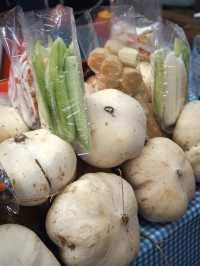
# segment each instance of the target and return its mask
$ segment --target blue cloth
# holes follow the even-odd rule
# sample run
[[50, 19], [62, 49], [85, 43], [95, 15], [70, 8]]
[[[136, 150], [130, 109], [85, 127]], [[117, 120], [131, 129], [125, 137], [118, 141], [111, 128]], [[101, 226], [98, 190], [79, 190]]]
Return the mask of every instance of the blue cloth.
[[[140, 250], [138, 255], [130, 266], [196, 266], [200, 266], [200, 185], [197, 189], [196, 196], [191, 203], [185, 215], [181, 219], [176, 222], [164, 225], [156, 224], [152, 224], [141, 220], [141, 234], [146, 236], [153, 241], [143, 238], [141, 240], [140, 246]], [[156, 243], [161, 248], [161, 252], [156, 246]]]

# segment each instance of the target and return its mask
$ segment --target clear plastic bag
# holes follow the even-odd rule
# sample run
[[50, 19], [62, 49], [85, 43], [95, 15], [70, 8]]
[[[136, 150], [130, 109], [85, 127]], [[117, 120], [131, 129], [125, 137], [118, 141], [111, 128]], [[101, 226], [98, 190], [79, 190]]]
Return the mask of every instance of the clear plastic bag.
[[[92, 30], [94, 37], [91, 42], [94, 49], [87, 55], [87, 62], [94, 75], [87, 80], [88, 90], [89, 92], [109, 88], [119, 89], [132, 96], [135, 96], [141, 88], [142, 82], [142, 76], [138, 68], [140, 61], [146, 60], [150, 60], [144, 56], [144, 53], [140, 54], [138, 47], [137, 36], [135, 24], [135, 14], [133, 6], [122, 5], [120, 6], [104, 7], [99, 10], [92, 10], [90, 17], [87, 15], [89, 22], [85, 27]], [[107, 19], [100, 20], [99, 12], [111, 12]], [[92, 18], [93, 24], [90, 23]], [[96, 43], [98, 46], [95, 47]]]
[[159, 0], [113, 0], [112, 3], [112, 8], [116, 6], [125, 5], [134, 7], [135, 13], [135, 24], [137, 35], [137, 46], [141, 51], [146, 52], [145, 51], [150, 53], [154, 50], [153, 35], [154, 28], [157, 24], [157, 23], [161, 21], [161, 8]]
[[10, 179], [7, 174], [4, 170], [1, 164], [0, 165], [0, 210], [8, 212], [10, 214], [18, 214], [19, 210], [19, 204], [18, 204], [15, 192], [12, 181]]
[[35, 83], [34, 81], [30, 63], [28, 59], [23, 36], [21, 27], [19, 17], [22, 12], [20, 8], [15, 8], [9, 11], [2, 22], [1, 32], [1, 36], [3, 43], [11, 62], [11, 65], [9, 79], [9, 93], [8, 91], [9, 98], [13, 107], [17, 109], [22, 118], [29, 128], [34, 129], [39, 127], [39, 118], [37, 105], [35, 91]]
[[71, 8], [60, 5], [52, 9], [29, 12], [20, 18], [27, 45], [30, 60], [31, 60], [35, 78], [37, 82], [37, 97], [39, 109], [40, 119], [42, 126], [50, 129], [52, 132], [75, 146], [81, 146], [87, 153], [90, 148], [90, 130], [87, 118], [87, 113], [84, 98], [84, 82], [80, 54], [77, 41], [77, 37], [73, 11]]
[[152, 66], [154, 79], [153, 88], [153, 104], [154, 112], [163, 130], [167, 132], [167, 133], [171, 133], [172, 130], [185, 103], [186, 103], [188, 96], [188, 89], [190, 57], [190, 48], [185, 35], [183, 31], [179, 26], [167, 21], [167, 22], [158, 24], [155, 29], [154, 36], [156, 50], [152, 55]]

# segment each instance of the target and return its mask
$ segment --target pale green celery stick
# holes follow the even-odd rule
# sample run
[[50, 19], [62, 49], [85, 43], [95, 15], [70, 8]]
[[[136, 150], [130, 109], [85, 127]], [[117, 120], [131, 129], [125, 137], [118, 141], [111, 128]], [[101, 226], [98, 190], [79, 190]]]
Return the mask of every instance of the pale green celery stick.
[[34, 71], [38, 86], [38, 90], [37, 94], [39, 106], [40, 113], [43, 117], [42, 116], [41, 120], [44, 120], [48, 127], [51, 129], [53, 128], [53, 122], [51, 119], [51, 113], [49, 107], [49, 97], [46, 86], [45, 81], [45, 61], [47, 56], [47, 52], [45, 48], [38, 42], [37, 42], [35, 46], [35, 47], [32, 58], [32, 62]]
[[75, 138], [75, 128], [74, 119], [72, 113], [69, 97], [67, 94], [67, 91], [64, 72], [59, 74], [59, 79], [57, 83], [56, 93], [56, 108], [57, 114], [59, 118], [60, 124], [60, 137], [70, 143], [73, 143]]
[[83, 96], [84, 85], [81, 74], [81, 68], [78, 61], [77, 57], [74, 55], [67, 55], [65, 58], [65, 66], [66, 74], [67, 86], [71, 104], [72, 104], [72, 109], [75, 121], [75, 125], [78, 139], [81, 145], [88, 151], [90, 150], [91, 141], [90, 136], [90, 130], [88, 124], [86, 112], [86, 107], [84, 103], [84, 94]]
[[184, 41], [178, 38], [176, 38], [174, 44], [174, 51], [176, 56], [179, 57], [181, 56], [186, 68], [188, 74], [189, 69], [190, 59], [190, 49], [184, 42]]
[[164, 109], [164, 105], [165, 85], [165, 72], [164, 65], [165, 53], [162, 49], [155, 52], [153, 57], [154, 71], [154, 79], [153, 98], [153, 105], [154, 111], [160, 121], [162, 121]]
[[51, 56], [49, 60], [50, 64], [49, 65], [49, 79], [52, 79], [50, 84], [52, 92], [53, 101], [55, 113], [54, 113], [57, 124], [56, 123], [57, 128], [56, 133], [62, 138], [71, 143], [75, 140], [75, 128], [74, 121], [67, 91], [65, 80], [64, 65], [64, 61], [66, 50], [67, 49], [64, 42], [61, 38], [57, 38], [54, 42], [51, 47]]
[[50, 107], [52, 118], [54, 125], [54, 133], [60, 136], [62, 132], [60, 120], [59, 121], [60, 118], [57, 113], [56, 99], [56, 95], [57, 85], [59, 81], [59, 71], [60, 65], [61, 63], [59, 62], [60, 54], [62, 54], [63, 52], [63, 57], [64, 59], [64, 52], [66, 48], [65, 47], [60, 47], [60, 45], [58, 45], [60, 38], [55, 40], [49, 49], [49, 58], [46, 70], [45, 77], [46, 86], [50, 97]]

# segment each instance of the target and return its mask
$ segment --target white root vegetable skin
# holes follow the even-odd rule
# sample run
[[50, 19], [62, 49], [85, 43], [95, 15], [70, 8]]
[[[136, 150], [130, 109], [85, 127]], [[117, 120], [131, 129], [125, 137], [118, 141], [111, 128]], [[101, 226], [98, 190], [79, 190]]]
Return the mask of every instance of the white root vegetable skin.
[[189, 150], [192, 146], [197, 144], [200, 143], [200, 126], [199, 122], [200, 112], [200, 101], [192, 101], [185, 105], [180, 115], [173, 133], [173, 140], [178, 144], [185, 150]]
[[[107, 89], [94, 93], [87, 97], [88, 114], [91, 127], [92, 143], [90, 153], [82, 156], [81, 158], [88, 163], [99, 168], [111, 168], [117, 166], [130, 159], [137, 157], [141, 152], [145, 142], [146, 136], [146, 118], [145, 113], [140, 104], [133, 98], [118, 90], [112, 89]], [[80, 152], [84, 154], [84, 150]]]
[[[46, 226], [47, 232], [51, 239], [55, 243], [60, 247], [62, 256], [65, 263], [69, 266], [124, 266], [129, 264], [137, 253], [139, 244], [139, 229], [137, 213], [137, 204], [134, 193], [130, 185], [120, 177], [113, 174], [99, 173], [87, 174], [83, 176], [77, 181], [68, 186], [61, 195], [56, 198], [48, 213], [46, 221]], [[124, 208], [127, 219], [122, 220], [123, 208], [122, 184], [124, 193]]]
[[17, 135], [25, 132], [29, 130], [16, 110], [12, 107], [7, 106], [3, 105], [0, 105], [0, 143], [9, 138], [13, 137]]
[[1, 248], [0, 251], [0, 265], [3, 266], [12, 266], [10, 265], [17, 266], [60, 266], [60, 264], [54, 256], [48, 249], [34, 232], [27, 228], [23, 226], [15, 224], [5, 224], [0, 226], [0, 236], [1, 234], [0, 243]]
[[178, 145], [169, 139], [165, 138], [154, 138], [149, 140], [147, 144], [144, 148], [140, 156], [134, 160], [127, 162], [124, 166], [124, 175], [133, 186], [139, 206], [139, 211], [144, 218], [150, 221], [162, 223], [175, 221], [181, 217], [186, 211], [189, 201], [195, 196], [195, 180], [192, 168], [183, 151]]
[[186, 155], [191, 164], [192, 165], [195, 176], [198, 183], [200, 182], [200, 128], [199, 122], [200, 112], [200, 101], [192, 101], [194, 102], [190, 102], [186, 105], [181, 113], [176, 125], [173, 136], [173, 140], [177, 143], [186, 151]]
[[71, 146], [60, 138], [52, 134], [48, 130], [42, 129], [24, 133], [24, 138], [21, 142], [17, 139], [9, 139], [0, 144], [0, 162], [10, 178], [15, 181], [13, 182], [19, 204], [27, 206], [37, 205], [45, 202], [50, 195], [60, 192], [65, 186], [73, 180], [76, 169], [76, 156]]
[[191, 164], [196, 178], [196, 182], [199, 183], [200, 183], [200, 142], [199, 144], [195, 145], [191, 148], [190, 149], [190, 150], [186, 152], [186, 155]]

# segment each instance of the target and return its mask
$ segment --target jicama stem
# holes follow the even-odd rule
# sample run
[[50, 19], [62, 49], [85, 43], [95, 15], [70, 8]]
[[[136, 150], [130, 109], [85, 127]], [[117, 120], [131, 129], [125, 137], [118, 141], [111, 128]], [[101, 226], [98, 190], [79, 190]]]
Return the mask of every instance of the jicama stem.
[[84, 102], [83, 92], [83, 88], [84, 84], [81, 78], [80, 67], [76, 56], [70, 55], [69, 55], [65, 57], [65, 66], [67, 85], [69, 95], [75, 122], [75, 125], [78, 139], [84, 148], [88, 151], [89, 151], [90, 147], [90, 131], [88, 125], [86, 112], [86, 108]]
[[35, 46], [35, 48], [32, 59], [32, 62], [38, 86], [38, 88], [37, 95], [40, 115], [45, 122], [50, 129], [54, 128], [53, 127], [53, 123], [49, 106], [49, 99], [47, 90], [45, 82], [45, 71], [46, 65], [45, 67], [46, 54], [47, 56], [46, 51], [44, 47], [38, 42], [37, 42]]

